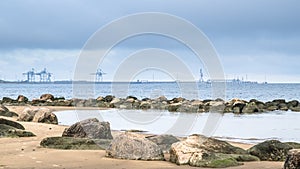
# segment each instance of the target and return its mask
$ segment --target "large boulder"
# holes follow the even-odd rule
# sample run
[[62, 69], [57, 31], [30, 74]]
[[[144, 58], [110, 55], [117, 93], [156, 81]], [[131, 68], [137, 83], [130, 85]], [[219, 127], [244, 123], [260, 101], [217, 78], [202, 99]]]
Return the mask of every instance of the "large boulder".
[[136, 160], [164, 160], [164, 156], [162, 151], [159, 147], [158, 145], [147, 139], [144, 136], [129, 132], [126, 132], [119, 135], [113, 139], [113, 140], [106, 151], [106, 157], [121, 159]]
[[196, 157], [199, 157], [200, 161], [206, 154], [216, 153], [229, 154], [247, 154], [247, 152], [241, 148], [235, 147], [224, 141], [221, 141], [216, 139], [210, 138], [200, 135], [192, 135], [183, 140], [183, 141], [172, 144], [170, 152], [170, 161], [179, 165], [188, 164], [193, 165], [191, 161], [195, 160]]
[[28, 122], [32, 121], [32, 120], [34, 116], [38, 110], [37, 108], [28, 108], [30, 107], [26, 108], [20, 113], [18, 119], [16, 120], [20, 121], [24, 121]]
[[50, 109], [44, 108], [40, 108], [35, 114], [32, 121], [35, 122], [41, 123], [54, 124], [58, 124], [58, 120], [56, 116]]
[[284, 165], [284, 169], [300, 169], [300, 149], [293, 149], [289, 151]]
[[111, 140], [95, 140], [87, 138], [83, 138], [65, 137], [46, 137], [48, 138], [44, 138], [40, 143], [41, 146], [46, 148], [61, 149], [83, 150], [105, 150], [108, 146], [110, 144]]
[[146, 138], [155, 143], [161, 148], [164, 153], [165, 153], [169, 152], [172, 144], [181, 141], [174, 136], [170, 135], [156, 135], [154, 136], [150, 136], [146, 137]]
[[111, 136], [110, 123], [108, 122], [100, 122], [98, 119], [94, 118], [90, 118], [92, 119], [87, 119], [76, 123], [71, 126], [64, 131], [62, 135], [62, 136], [69, 137], [89, 138], [96, 139], [113, 139], [112, 134]]
[[11, 117], [18, 117], [18, 114], [17, 114], [13, 112], [9, 111], [10, 110], [3, 105], [0, 105], [0, 116]]
[[19, 121], [34, 122], [43, 123], [54, 124], [58, 124], [58, 120], [56, 116], [50, 109], [46, 108], [38, 108], [32, 107], [34, 108], [27, 107], [29, 108], [26, 108], [22, 111], [17, 120]]
[[250, 154], [256, 156], [260, 158], [260, 160], [267, 161], [284, 161], [286, 158], [289, 150], [293, 148], [289, 145], [285, 143], [283, 143], [277, 140], [269, 140], [251, 147], [248, 151]]

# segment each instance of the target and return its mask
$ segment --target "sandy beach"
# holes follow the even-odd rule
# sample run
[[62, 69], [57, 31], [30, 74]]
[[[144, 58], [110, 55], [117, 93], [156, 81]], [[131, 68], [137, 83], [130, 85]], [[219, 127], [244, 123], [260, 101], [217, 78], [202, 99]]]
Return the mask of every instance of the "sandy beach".
[[[104, 150], [97, 150], [93, 151], [89, 150], [60, 150], [43, 148], [39, 145], [41, 140], [46, 137], [61, 136], [62, 132], [67, 126], [45, 124], [29, 122], [20, 122], [27, 130], [36, 134], [36, 137], [22, 138], [0, 138], [0, 145], [1, 150], [0, 157], [0, 168], [67, 168], [80, 168], [123, 169], [130, 169], [147, 168], [151, 169], [172, 168], [179, 168], [181, 169], [192, 168], [196, 167], [184, 166], [178, 166], [167, 161], [143, 161], [121, 160], [106, 158]], [[244, 165], [236, 167], [230, 167], [236, 169], [281, 169], [283, 165], [283, 162], [246, 162]], [[246, 149], [252, 146], [251, 144], [235, 143], [230, 143], [236, 146]], [[17, 113], [22, 111], [25, 107], [18, 106], [16, 107], [7, 107], [12, 111]], [[68, 110], [73, 108], [67, 107], [48, 107], [54, 110]], [[12, 118], [6, 118], [12, 120], [17, 120]], [[168, 153], [164, 156], [168, 157]]]

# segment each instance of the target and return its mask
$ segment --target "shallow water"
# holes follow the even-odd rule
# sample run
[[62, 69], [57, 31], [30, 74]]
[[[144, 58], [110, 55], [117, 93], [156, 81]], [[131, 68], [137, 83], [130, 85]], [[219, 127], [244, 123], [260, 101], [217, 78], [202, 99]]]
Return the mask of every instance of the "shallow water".
[[300, 127], [299, 123], [300, 119], [300, 113], [288, 111], [288, 112], [277, 111], [250, 115], [236, 115], [229, 113], [223, 115], [211, 113], [173, 113], [166, 111], [164, 111], [121, 110], [112, 109], [110, 110], [76, 110], [55, 112], [59, 120], [59, 124], [70, 125], [81, 120], [94, 117], [98, 118], [100, 120], [110, 122], [112, 130], [125, 130], [136, 129], [146, 131], [153, 134], [171, 134], [179, 136], [185, 136], [196, 133], [205, 134], [205, 135], [218, 137], [222, 139], [250, 143], [254, 143], [269, 139], [277, 139], [283, 141], [293, 141], [300, 142]]

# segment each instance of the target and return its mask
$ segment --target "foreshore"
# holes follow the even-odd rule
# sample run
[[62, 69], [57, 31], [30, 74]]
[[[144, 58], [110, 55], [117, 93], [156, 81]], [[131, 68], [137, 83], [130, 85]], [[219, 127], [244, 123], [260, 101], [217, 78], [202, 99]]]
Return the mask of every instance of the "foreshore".
[[[157, 168], [179, 168], [183, 169], [188, 168], [194, 168], [187, 165], [179, 166], [173, 163], [166, 161], [146, 161], [126, 160], [122, 160], [107, 158], [105, 156], [105, 150], [62, 150], [43, 148], [40, 145], [41, 140], [47, 137], [61, 136], [63, 132], [68, 126], [29, 122], [20, 122], [25, 128], [25, 129], [34, 133], [37, 137], [7, 138], [0, 138], [1, 152], [0, 168], [104, 168], [121, 169], [128, 168], [137, 169], [142, 167], [152, 169]], [[256, 168], [265, 169], [269, 168], [276, 169], [281, 169], [283, 165], [283, 162], [274, 162], [261, 161], [257, 162], [245, 162], [244, 165], [228, 168], [241, 169], [251, 169]], [[8, 106], [8, 109], [17, 113], [18, 114], [22, 112], [27, 106]], [[70, 110], [74, 109], [73, 107], [51, 106], [50, 108], [55, 111], [64, 110]], [[254, 145], [239, 143], [230, 143], [236, 146], [246, 149]], [[5, 117], [5, 118], [16, 121], [16, 118]], [[113, 131], [113, 135], [117, 134], [121, 131]], [[168, 154], [165, 154], [166, 159], [168, 159]]]

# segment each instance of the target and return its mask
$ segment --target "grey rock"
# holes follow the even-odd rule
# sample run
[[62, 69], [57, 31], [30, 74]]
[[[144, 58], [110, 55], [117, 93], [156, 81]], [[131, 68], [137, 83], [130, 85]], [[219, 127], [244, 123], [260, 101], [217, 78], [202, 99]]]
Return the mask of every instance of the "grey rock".
[[40, 123], [57, 124], [58, 124], [58, 121], [56, 116], [50, 109], [46, 108], [37, 108], [33, 107], [31, 108], [27, 108], [22, 111], [17, 120], [20, 121], [22, 121], [31, 122], [31, 121]]
[[170, 150], [172, 144], [181, 141], [174, 136], [172, 135], [157, 135], [155, 136], [151, 136], [145, 137], [148, 139], [158, 145], [164, 153], [168, 153]]
[[25, 128], [20, 124], [16, 122], [9, 120], [1, 118], [0, 119], [0, 137], [30, 137], [35, 136], [32, 132], [26, 131], [25, 132]]
[[58, 124], [58, 120], [56, 116], [50, 109], [45, 108], [41, 108], [37, 110], [32, 120], [34, 122], [42, 123], [53, 124]]
[[285, 142], [285, 144], [287, 144], [293, 148], [294, 149], [300, 149], [300, 143], [294, 142]]
[[[232, 100], [228, 102], [226, 106], [229, 107], [231, 107], [232, 112], [236, 114], [241, 114], [243, 109], [246, 104], [246, 101], [238, 99], [232, 99]], [[226, 108], [229, 109], [230, 111], [230, 108]]]
[[202, 157], [205, 154], [215, 153], [230, 154], [247, 154], [247, 152], [241, 148], [235, 147], [224, 141], [221, 141], [216, 139], [210, 138], [200, 135], [192, 135], [183, 140], [183, 141], [172, 144], [170, 152], [170, 161], [179, 165], [190, 164], [190, 161], [194, 161], [192, 160], [198, 156], [200, 161]]
[[275, 105], [278, 105], [282, 103], [286, 103], [287, 102], [283, 99], [276, 99], [272, 101]]
[[140, 104], [139, 108], [142, 109], [146, 110], [151, 108], [151, 103], [147, 101], [142, 101]]
[[214, 153], [209, 152], [207, 153], [194, 153], [189, 162], [189, 164], [190, 166], [210, 168], [222, 168], [235, 166], [242, 165], [244, 161], [259, 161], [259, 159], [257, 157], [249, 155], [230, 154]]
[[16, 120], [20, 121], [24, 121], [28, 122], [32, 121], [33, 118], [35, 114], [38, 110], [37, 108], [25, 108], [19, 115], [18, 119]]
[[291, 111], [300, 112], [300, 105], [299, 105], [295, 107], [290, 107], [290, 109]]
[[54, 101], [54, 96], [51, 94], [44, 94], [40, 96], [40, 100], [45, 101]]
[[243, 106], [242, 113], [256, 113], [261, 111], [259, 109], [255, 102], [251, 102], [247, 103], [244, 107]]
[[279, 107], [277, 106], [271, 106], [267, 107], [267, 110], [270, 111], [274, 111], [279, 109]]
[[160, 102], [167, 101], [169, 100], [165, 97], [165, 96], [161, 96], [156, 99], [154, 99]]
[[16, 128], [16, 129], [25, 130], [24, 126], [19, 123], [18, 123], [14, 121], [9, 120], [2, 118], [0, 118], [0, 124], [3, 124]]
[[0, 105], [0, 116], [11, 117], [18, 117], [18, 114], [13, 112], [9, 111], [10, 110], [3, 105]]
[[111, 139], [113, 138], [111, 134], [110, 126], [109, 122], [99, 122], [99, 120], [95, 118], [91, 118], [93, 119], [88, 119], [78, 122], [74, 124], [68, 128], [63, 132], [62, 136], [69, 137], [89, 138], [94, 139]]
[[182, 105], [182, 103], [178, 102], [176, 103], [170, 104], [168, 107], [168, 111], [173, 112], [177, 112], [177, 111]]
[[12, 103], [16, 103], [16, 100], [13, 99], [8, 97], [3, 97], [1, 103], [11, 104]]
[[97, 103], [97, 100], [95, 99], [89, 99], [84, 102], [84, 107], [95, 107]]
[[299, 105], [299, 101], [295, 100], [291, 100], [293, 101], [289, 101], [287, 104], [289, 108], [289, 109], [293, 107], [297, 107]]
[[114, 98], [109, 102], [110, 104], [110, 108], [120, 108], [120, 106], [123, 102], [124, 101], [118, 98]]
[[111, 140], [93, 139], [84, 138], [64, 137], [46, 137], [48, 138], [44, 138], [40, 143], [41, 146], [46, 148], [61, 149], [84, 150], [105, 150], [108, 146], [110, 144]]
[[284, 169], [300, 169], [300, 149], [293, 149], [289, 151], [286, 159], [284, 165]]
[[33, 133], [28, 131], [17, 129], [11, 126], [9, 126], [5, 124], [0, 124], [0, 138], [3, 137], [31, 137], [36, 136]]
[[110, 102], [115, 98], [115, 97], [111, 95], [108, 95], [104, 97], [104, 101], [109, 103]]
[[279, 110], [286, 111], [290, 110], [289, 109], [287, 104], [285, 103], [279, 103], [278, 106]]
[[260, 160], [267, 161], [284, 161], [286, 158], [289, 150], [293, 148], [292, 147], [285, 143], [283, 143], [277, 140], [269, 140], [251, 147], [248, 151], [251, 155], [257, 156]]
[[144, 137], [144, 136], [129, 132], [127, 132], [119, 135], [120, 136], [115, 137], [106, 151], [106, 157], [121, 159], [136, 160], [164, 160], [164, 156], [162, 151], [159, 147], [159, 146]]
[[19, 95], [17, 99], [18, 102], [28, 102], [30, 100], [28, 98], [22, 95]]
[[125, 99], [128, 100], [129, 99], [138, 100], [138, 98], [134, 96], [129, 96]]
[[180, 103], [184, 101], [185, 100], [187, 99], [180, 97], [178, 98], [173, 98], [171, 101], [171, 103]]

